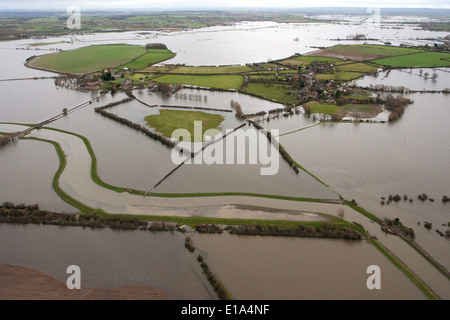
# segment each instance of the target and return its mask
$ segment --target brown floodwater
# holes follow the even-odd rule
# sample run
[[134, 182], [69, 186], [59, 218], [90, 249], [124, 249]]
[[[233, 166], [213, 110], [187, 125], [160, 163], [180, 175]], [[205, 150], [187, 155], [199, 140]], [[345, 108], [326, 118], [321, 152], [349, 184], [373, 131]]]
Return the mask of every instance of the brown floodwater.
[[86, 287], [101, 288], [116, 288], [124, 286], [147, 286], [155, 288], [166, 294], [169, 298], [182, 299], [216, 299], [214, 293], [207, 282], [195, 257], [184, 248], [185, 235], [179, 233], [140, 231], [114, 231], [110, 229], [93, 230], [89, 228], [25, 225], [9, 225], [1, 224], [0, 229], [0, 263], [26, 266], [40, 271], [59, 279], [65, 283], [68, 277], [66, 273], [67, 267], [71, 265], [78, 265], [81, 270], [81, 285]]
[[[256, 299], [260, 300], [269, 299], [300, 300], [321, 299], [421, 299], [425, 298], [421, 291], [382, 254], [376, 248], [365, 241], [355, 241], [328, 239], [265, 237], [257, 236], [238, 236], [225, 233], [221, 235], [196, 234], [193, 238], [195, 244], [205, 258], [213, 273], [217, 273], [224, 285], [231, 293], [235, 299]], [[366, 272], [370, 265], [379, 265], [381, 272], [381, 290], [368, 290], [366, 283], [369, 276]]]

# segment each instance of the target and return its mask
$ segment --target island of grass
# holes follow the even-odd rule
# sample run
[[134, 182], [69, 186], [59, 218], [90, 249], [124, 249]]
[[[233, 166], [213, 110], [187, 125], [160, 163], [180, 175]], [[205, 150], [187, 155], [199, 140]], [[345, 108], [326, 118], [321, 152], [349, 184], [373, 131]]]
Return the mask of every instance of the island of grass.
[[120, 44], [113, 44], [109, 45], [98, 45], [92, 46], [35, 57], [29, 60], [26, 65], [30, 67], [65, 74], [69, 74], [82, 75], [108, 68], [112, 68], [120, 66], [127, 67], [144, 67], [152, 63], [156, 63], [173, 57], [173, 53], [169, 50], [151, 49], [147, 49], [143, 46]]
[[405, 55], [414, 53], [425, 52], [420, 49], [402, 47], [398, 47], [378, 45], [338, 45], [328, 48], [324, 49], [307, 54], [307, 56], [317, 56], [352, 60], [359, 61], [388, 57]]
[[191, 136], [191, 142], [197, 142], [194, 135], [194, 121], [202, 121], [202, 139], [205, 132], [210, 129], [217, 129], [217, 133], [221, 132], [219, 126], [224, 120], [224, 117], [220, 115], [216, 114], [207, 113], [199, 111], [162, 110], [161, 109], [159, 114], [147, 116], [145, 120], [149, 126], [153, 128], [158, 132], [169, 138], [171, 137], [173, 132], [178, 129], [184, 129], [188, 130]]

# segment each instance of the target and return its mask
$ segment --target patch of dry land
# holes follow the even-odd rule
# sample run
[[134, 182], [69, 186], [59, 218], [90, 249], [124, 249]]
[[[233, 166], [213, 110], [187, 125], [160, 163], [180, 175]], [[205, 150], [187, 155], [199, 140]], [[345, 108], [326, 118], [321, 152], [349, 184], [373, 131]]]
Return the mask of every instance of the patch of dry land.
[[154, 300], [169, 299], [163, 293], [155, 289], [147, 287], [132, 286], [108, 289], [83, 288], [79, 290], [69, 290], [63, 282], [41, 272], [27, 267], [8, 265], [0, 265], [0, 299], [3, 300]]

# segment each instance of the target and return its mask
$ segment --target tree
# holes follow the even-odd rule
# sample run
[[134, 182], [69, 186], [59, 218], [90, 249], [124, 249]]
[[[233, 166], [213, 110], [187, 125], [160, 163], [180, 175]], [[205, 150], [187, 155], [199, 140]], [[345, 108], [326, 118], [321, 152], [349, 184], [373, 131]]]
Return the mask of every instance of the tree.
[[245, 115], [240, 104], [236, 102], [235, 107], [236, 112], [236, 116], [240, 118], [245, 118]]
[[169, 96], [172, 92], [172, 88], [169, 84], [165, 83], [158, 83], [157, 85], [158, 91], [165, 95]]
[[105, 81], [110, 81], [112, 78], [111, 72], [109, 70], [105, 70], [102, 74], [101, 78]]
[[168, 49], [166, 45], [162, 43], [148, 43], [150, 44], [146, 44], [146, 49]]

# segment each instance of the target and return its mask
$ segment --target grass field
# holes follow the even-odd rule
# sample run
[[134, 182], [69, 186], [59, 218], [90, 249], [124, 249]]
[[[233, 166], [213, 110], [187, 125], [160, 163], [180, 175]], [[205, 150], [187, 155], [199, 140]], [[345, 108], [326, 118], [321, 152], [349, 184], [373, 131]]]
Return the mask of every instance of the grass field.
[[261, 80], [268, 80], [275, 79], [275, 74], [269, 74], [267, 75], [251, 75], [250, 78], [251, 79], [256, 81]]
[[167, 72], [169, 73], [192, 74], [232, 74], [250, 72], [255, 70], [247, 66], [221, 66], [217, 67], [213, 66], [201, 67], [186, 66], [182, 66], [171, 70]]
[[372, 61], [374, 63], [385, 66], [396, 67], [439, 67], [450, 66], [450, 54], [445, 53], [433, 52], [424, 52], [426, 53], [421, 53], [404, 56], [398, 57], [394, 57], [379, 59]]
[[215, 88], [224, 89], [239, 89], [244, 82], [244, 78], [239, 75], [177, 75], [167, 74], [153, 80], [156, 82], [174, 84], [182, 84], [195, 86]]
[[269, 99], [273, 99], [281, 103], [285, 103], [292, 104], [296, 103], [296, 98], [288, 94], [290, 89], [286, 86], [281, 84], [275, 84], [253, 83], [249, 83], [244, 87], [242, 91], [248, 93], [263, 97]]
[[173, 131], [180, 128], [189, 130], [191, 137], [191, 141], [194, 142], [194, 121], [202, 121], [202, 139], [206, 130], [211, 129], [219, 129], [219, 125], [224, 121], [224, 117], [220, 115], [207, 113], [199, 111], [162, 110], [160, 109], [160, 114], [146, 117], [145, 120], [150, 127], [155, 128], [156, 131], [161, 133], [165, 136], [169, 138], [172, 136]]
[[281, 61], [282, 65], [289, 65], [297, 67], [300, 66], [306, 66], [316, 61], [318, 62], [322, 62], [335, 63], [341, 61], [340, 59], [328, 57], [310, 56], [299, 56], [292, 58]]
[[341, 107], [341, 110], [344, 114], [349, 115], [362, 114], [367, 117], [369, 117], [374, 116], [382, 111], [380, 107], [378, 105], [374, 104], [348, 104]]
[[116, 45], [103, 45], [86, 47], [69, 51], [65, 51], [47, 55], [40, 56], [32, 60], [29, 64], [30, 67], [36, 67], [62, 73], [85, 74], [100, 70], [107, 67], [115, 67], [126, 63], [137, 57], [146, 53], [145, 47], [141, 46], [135, 46], [120, 44]]
[[338, 111], [338, 107], [335, 105], [328, 104], [324, 104], [314, 101], [312, 101], [302, 105], [306, 112], [307, 111], [312, 114], [319, 114], [334, 115]]
[[367, 101], [371, 99], [371, 96], [369, 95], [358, 95], [354, 94], [356, 95], [349, 95], [345, 96], [345, 98], [352, 99], [360, 101]]
[[327, 80], [344, 81], [348, 81], [356, 79], [364, 75], [363, 73], [353, 72], [334, 72], [336, 73], [322, 74], [316, 74], [316, 78], [319, 80]]
[[323, 62], [334, 63], [342, 60], [339, 60], [341, 59], [327, 57], [315, 56], [297, 56], [299, 57], [295, 57], [294, 60], [301, 61], [306, 63], [309, 64], [316, 61], [319, 62]]
[[403, 55], [412, 53], [416, 53], [423, 52], [423, 50], [399, 47], [384, 46], [378, 45], [339, 45], [332, 47], [311, 53], [311, 56], [318, 55], [327, 57], [340, 58], [344, 58], [352, 60], [364, 60]]
[[139, 57], [135, 60], [121, 66], [119, 68], [124, 68], [141, 69], [153, 64], [173, 58], [176, 55], [169, 50], [161, 49], [148, 49], [146, 54]]
[[370, 73], [375, 73], [379, 70], [375, 67], [371, 66], [364, 63], [350, 63], [352, 64], [347, 64], [336, 67], [335, 71], [342, 72], [351, 72]]

